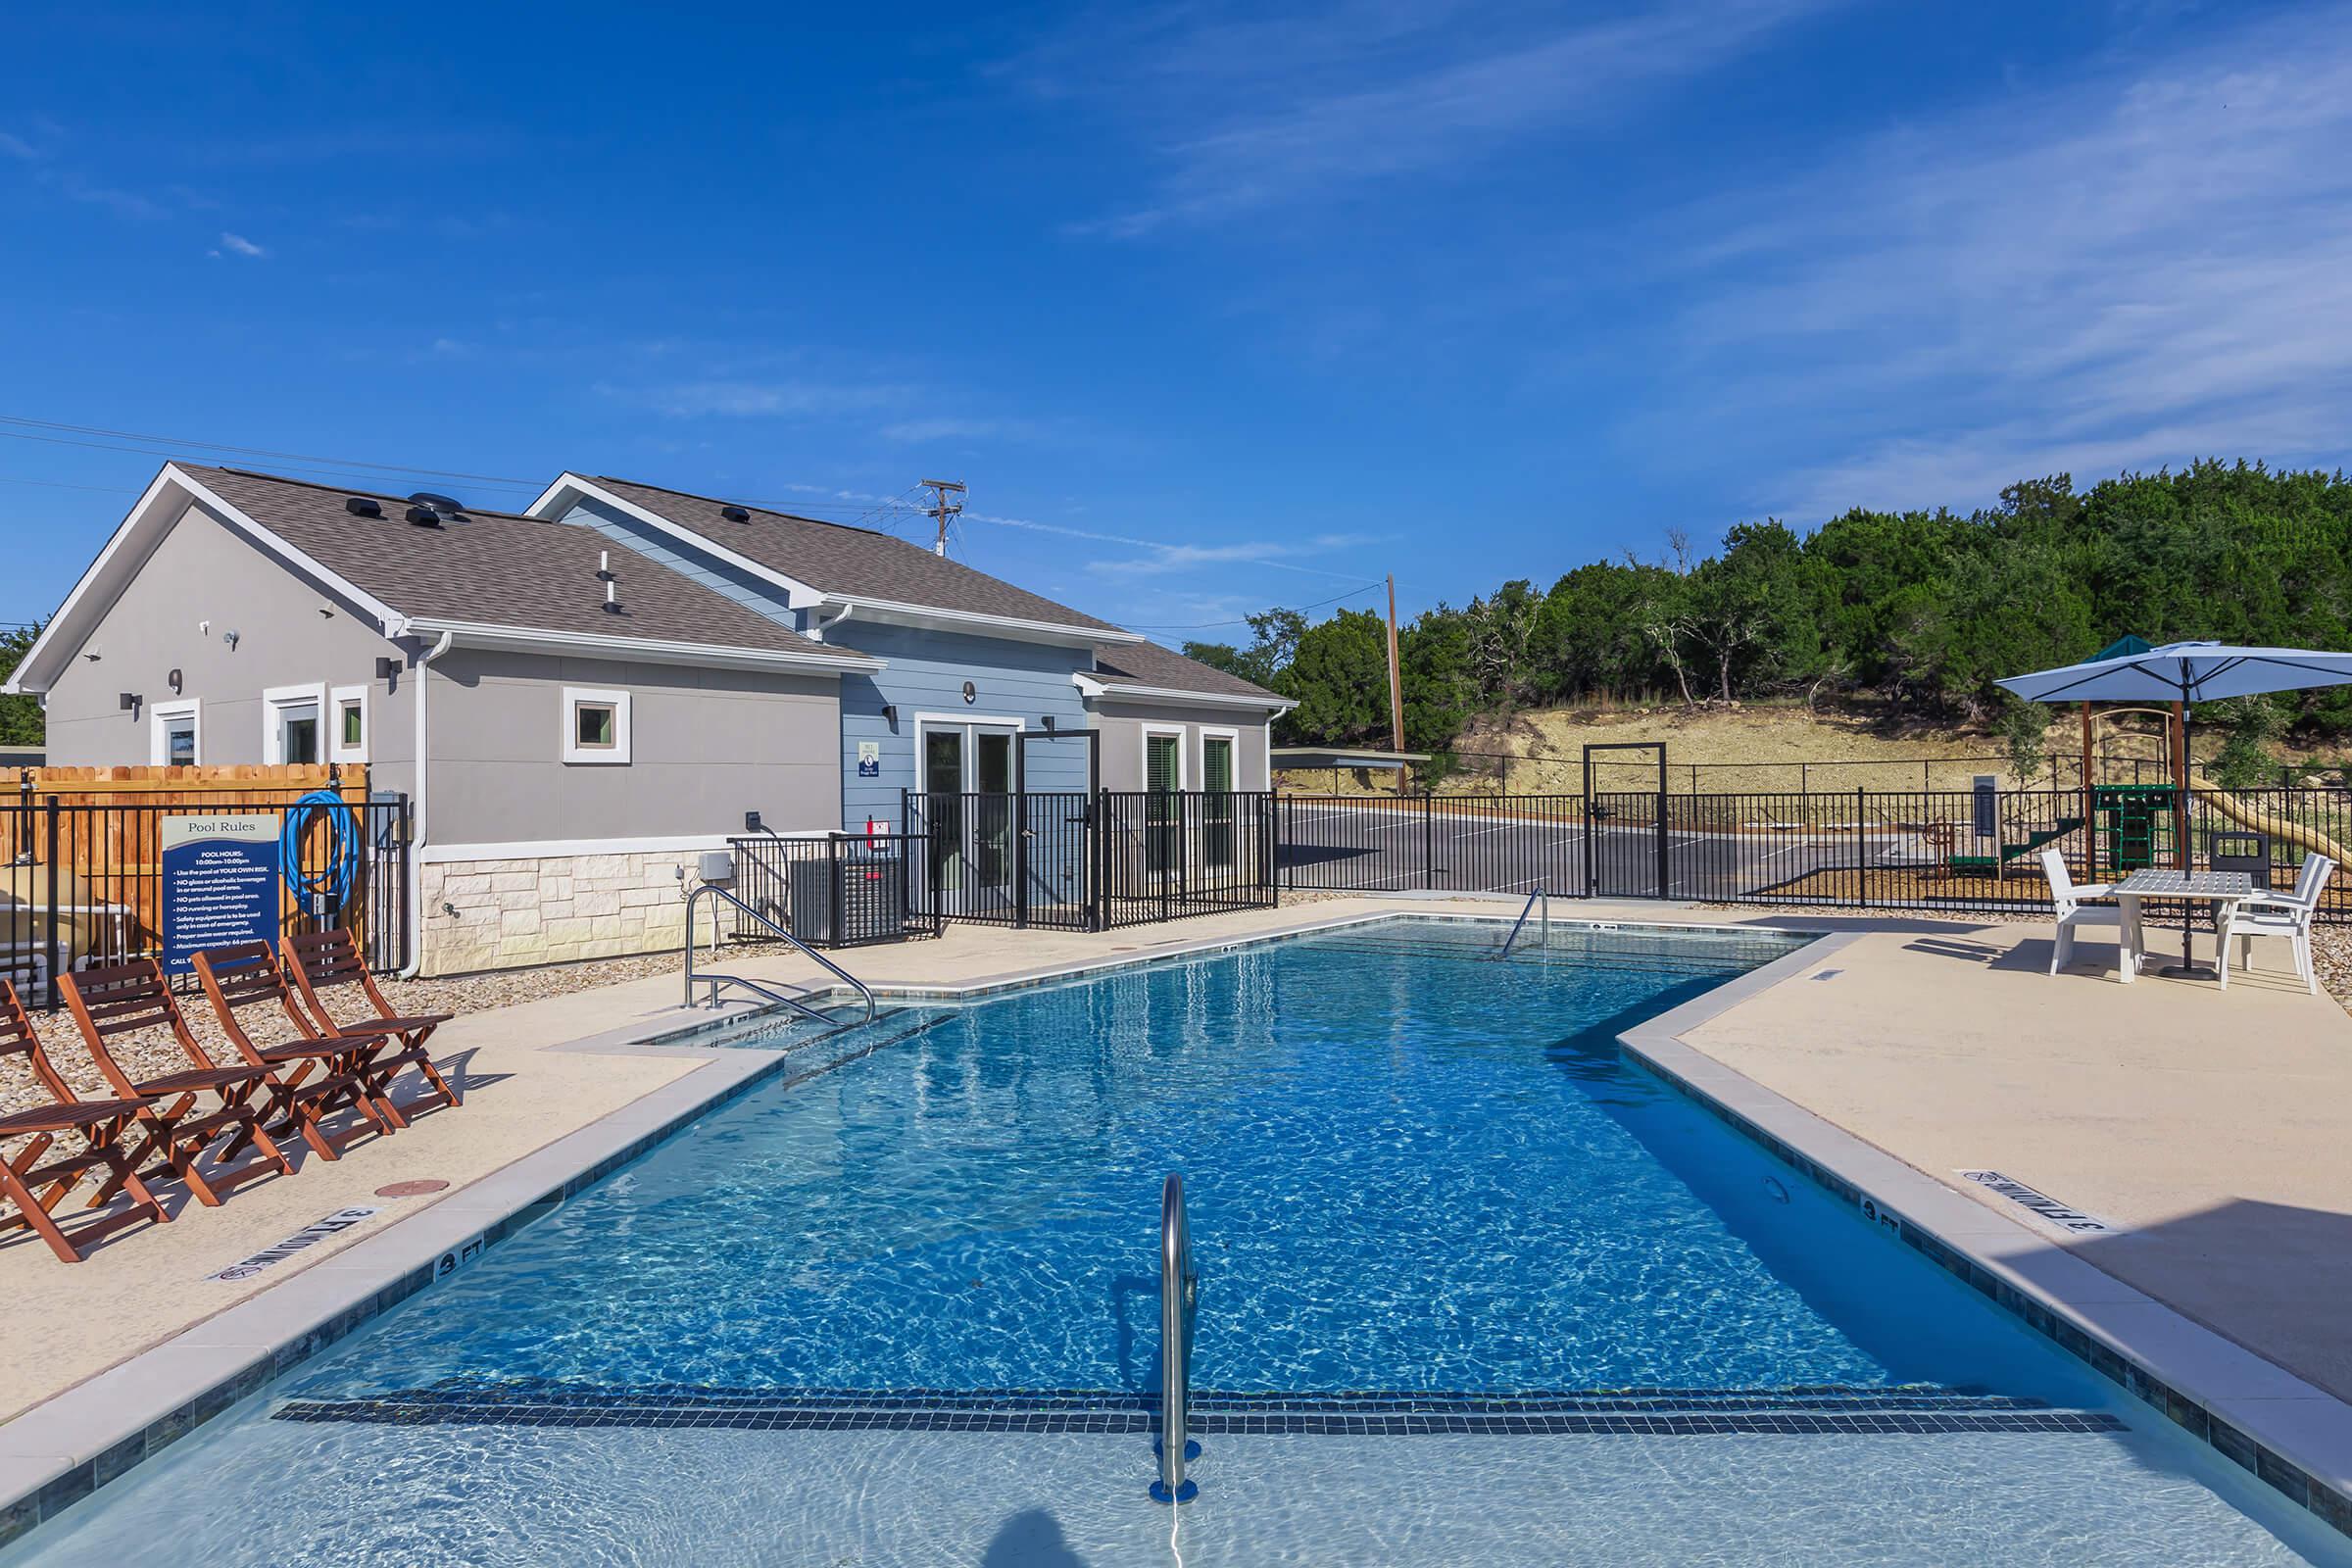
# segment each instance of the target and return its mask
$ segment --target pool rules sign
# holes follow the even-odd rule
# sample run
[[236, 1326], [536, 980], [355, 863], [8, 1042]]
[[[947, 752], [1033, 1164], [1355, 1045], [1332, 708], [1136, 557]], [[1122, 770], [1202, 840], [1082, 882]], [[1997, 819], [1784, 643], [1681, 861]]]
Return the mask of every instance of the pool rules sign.
[[276, 947], [279, 924], [278, 819], [274, 814], [167, 816], [161, 823], [163, 969], [168, 973], [191, 972], [195, 954], [204, 950], [259, 940]]

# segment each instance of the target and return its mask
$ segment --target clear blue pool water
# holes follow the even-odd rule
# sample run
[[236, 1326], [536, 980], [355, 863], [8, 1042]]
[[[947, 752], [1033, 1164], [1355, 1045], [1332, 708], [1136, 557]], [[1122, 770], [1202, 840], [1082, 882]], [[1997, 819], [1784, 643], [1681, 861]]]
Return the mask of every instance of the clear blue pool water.
[[[288, 1401], [356, 1407], [424, 1390], [628, 1393], [1144, 1391], [1155, 1386], [1157, 1195], [1166, 1172], [1184, 1172], [1202, 1282], [1194, 1383], [1227, 1393], [1884, 1390], [1906, 1387], [2120, 1416], [2115, 1432], [1711, 1438], [1235, 1438], [1209, 1446], [1186, 1561], [1327, 1560], [1332, 1544], [1369, 1530], [1381, 1560], [1680, 1561], [2296, 1561], [2333, 1546], [2100, 1383], [1617, 1055], [1617, 1032], [1795, 947], [1774, 936], [1556, 932], [1549, 947], [1494, 962], [1492, 926], [1400, 920], [884, 1018], [866, 1030], [812, 1043], [791, 1029], [741, 1043], [793, 1052], [793, 1075], [728, 1105], [34, 1537], [12, 1562], [112, 1561], [156, 1508], [175, 1508], [243, 1561], [267, 1494], [293, 1475], [330, 1488], [349, 1519], [265, 1535], [272, 1562], [651, 1561], [700, 1539], [710, 1561], [1164, 1561], [1168, 1516], [1140, 1501], [1151, 1460], [1131, 1437], [639, 1431], [277, 1421]], [[370, 1535], [361, 1520], [422, 1505], [440, 1528]], [[938, 1477], [1003, 1471], [992, 1494], [942, 1496]], [[1618, 1501], [1606, 1524], [1558, 1489], [1598, 1485]], [[1889, 1506], [1901, 1493], [1964, 1484], [1976, 1497]], [[1393, 1516], [1400, 1465], [1425, 1495]]]

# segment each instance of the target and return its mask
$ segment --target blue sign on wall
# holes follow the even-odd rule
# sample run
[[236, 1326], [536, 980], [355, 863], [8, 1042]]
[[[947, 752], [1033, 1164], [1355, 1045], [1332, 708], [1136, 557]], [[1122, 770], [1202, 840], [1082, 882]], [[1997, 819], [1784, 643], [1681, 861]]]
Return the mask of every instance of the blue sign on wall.
[[166, 973], [190, 973], [196, 952], [259, 940], [276, 947], [279, 927], [279, 818], [273, 814], [166, 817], [161, 825], [163, 967]]

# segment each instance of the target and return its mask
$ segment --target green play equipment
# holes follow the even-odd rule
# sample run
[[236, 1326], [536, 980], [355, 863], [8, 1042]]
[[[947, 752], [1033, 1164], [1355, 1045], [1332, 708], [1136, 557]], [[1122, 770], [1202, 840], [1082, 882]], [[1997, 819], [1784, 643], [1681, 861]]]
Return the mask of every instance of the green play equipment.
[[2103, 870], [2130, 871], [2170, 864], [2176, 859], [2172, 824], [2177, 806], [2176, 791], [2168, 784], [2108, 784], [2095, 786], [2092, 792], [2099, 867]]
[[1952, 855], [1945, 859], [1946, 871], [2001, 871], [2019, 859], [2037, 851], [2046, 845], [2082, 827], [2082, 818], [2076, 816], [2057, 818], [2050, 827], [2030, 833], [2025, 841], [2015, 843], [2004, 840], [1997, 855]]

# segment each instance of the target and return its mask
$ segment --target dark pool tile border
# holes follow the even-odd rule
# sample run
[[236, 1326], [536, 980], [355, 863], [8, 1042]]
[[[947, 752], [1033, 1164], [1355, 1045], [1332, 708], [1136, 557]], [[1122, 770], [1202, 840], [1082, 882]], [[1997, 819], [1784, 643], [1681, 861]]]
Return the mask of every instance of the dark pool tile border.
[[1847, 933], [1823, 938], [1618, 1037], [1624, 1054], [1679, 1093], [1929, 1259], [2064, 1350], [2341, 1534], [2352, 1538], [2352, 1495], [2304, 1470], [2045, 1301], [2015, 1287], [1970, 1255], [1965, 1248], [1944, 1238], [1793, 1147], [1659, 1059], [1651, 1041], [1683, 1047], [1679, 1034], [1814, 964], [1854, 938]]
[[[257, 1352], [251, 1363], [191, 1399], [162, 1414], [96, 1456], [72, 1464], [31, 1491], [0, 1504], [0, 1546], [5, 1546], [260, 1391], [283, 1373], [303, 1363], [451, 1273], [436, 1260], [407, 1270], [364, 1300], [288, 1335], [271, 1349]], [[695, 1099], [637, 1137], [551, 1186], [507, 1214], [486, 1220], [478, 1233], [460, 1245], [467, 1262], [554, 1210], [570, 1198], [663, 1144], [705, 1116], [796, 1068], [795, 1082], [812, 1078], [863, 1052], [810, 1069], [801, 1054], [777, 1053], [772, 1059]], [[246, 1307], [268, 1298], [267, 1291], [238, 1304]], [[15, 1419], [29, 1420], [44, 1408], [37, 1406]], [[396, 1235], [396, 1227], [369, 1240], [381, 1242]]]

